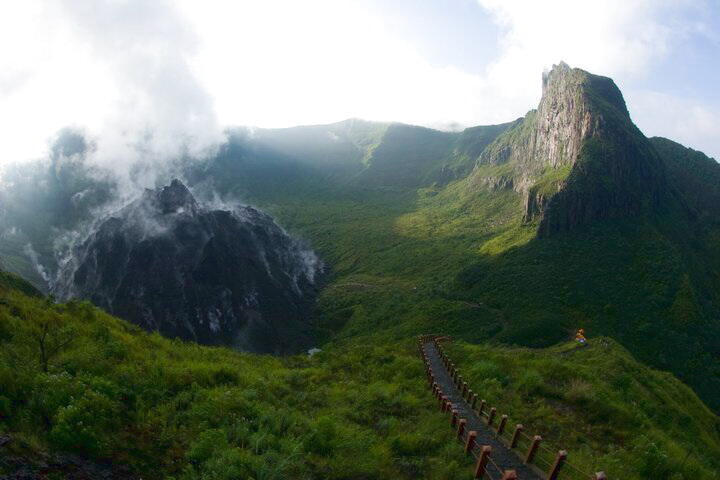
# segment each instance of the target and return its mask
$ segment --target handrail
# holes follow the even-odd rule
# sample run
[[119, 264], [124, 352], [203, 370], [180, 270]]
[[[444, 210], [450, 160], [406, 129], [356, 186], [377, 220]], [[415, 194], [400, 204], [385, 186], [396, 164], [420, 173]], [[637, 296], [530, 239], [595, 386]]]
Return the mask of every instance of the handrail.
[[[418, 349], [425, 364], [427, 377], [434, 395], [440, 400], [442, 412], [451, 412], [451, 426], [458, 429], [457, 438], [466, 445], [466, 452], [478, 459], [475, 478], [492, 477], [486, 466], [491, 465], [498, 471], [501, 478], [517, 478], [514, 471], [502, 471], [490, 456], [490, 452], [484, 447], [476, 443], [468, 449], [467, 445], [469, 432], [464, 419], [458, 418], [458, 412], [449, 401], [436, 382], [428, 359], [423, 349], [423, 345], [429, 342], [433, 343], [447, 372], [450, 376], [456, 390], [468, 405], [472, 404], [471, 410], [481, 419], [483, 419], [488, 428], [493, 429], [493, 421], [498, 418], [495, 437], [511, 450], [518, 452], [521, 438], [528, 441], [525, 463], [539, 465], [544, 464], [548, 472], [541, 476], [548, 480], [567, 480], [571, 479], [594, 480], [607, 480], [604, 472], [590, 474], [567, 462], [567, 452], [561, 449], [555, 450], [545, 445], [539, 435], [531, 436], [525, 432], [522, 424], [511, 423], [507, 414], [499, 415], [497, 407], [489, 407], [486, 412], [486, 400], [481, 400], [477, 409], [475, 407], [478, 397], [464, 380], [459, 371], [445, 352], [440, 342], [450, 337], [433, 335], [423, 335], [418, 337]], [[550, 461], [538, 455], [540, 451], [554, 455], [554, 459]], [[507, 425], [515, 425], [515, 428], [506, 428]]]

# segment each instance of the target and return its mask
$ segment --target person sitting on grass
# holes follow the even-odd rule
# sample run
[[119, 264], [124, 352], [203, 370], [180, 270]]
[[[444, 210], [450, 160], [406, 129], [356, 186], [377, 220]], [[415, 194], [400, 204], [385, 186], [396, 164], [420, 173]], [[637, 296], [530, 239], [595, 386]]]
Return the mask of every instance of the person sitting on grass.
[[585, 333], [583, 328], [580, 328], [577, 332], [575, 337], [576, 341], [579, 345], [583, 346], [587, 344], [587, 339], [586, 341]]

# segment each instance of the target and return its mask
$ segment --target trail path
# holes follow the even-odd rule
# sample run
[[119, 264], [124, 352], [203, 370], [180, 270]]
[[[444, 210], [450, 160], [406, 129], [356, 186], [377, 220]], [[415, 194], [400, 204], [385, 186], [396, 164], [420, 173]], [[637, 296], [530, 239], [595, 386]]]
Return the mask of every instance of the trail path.
[[467, 419], [466, 431], [477, 431], [476, 445], [481, 446], [488, 445], [492, 447], [491, 460], [488, 466], [489, 477], [493, 479], [501, 479], [503, 470], [515, 470], [519, 480], [543, 480], [543, 478], [521, 460], [516, 453], [509, 449], [503, 442], [496, 438], [495, 431], [487, 426], [487, 425], [464, 399], [447, 371], [433, 342], [429, 341], [424, 343], [422, 348], [429, 360], [431, 370], [436, 382], [458, 412], [458, 418]]

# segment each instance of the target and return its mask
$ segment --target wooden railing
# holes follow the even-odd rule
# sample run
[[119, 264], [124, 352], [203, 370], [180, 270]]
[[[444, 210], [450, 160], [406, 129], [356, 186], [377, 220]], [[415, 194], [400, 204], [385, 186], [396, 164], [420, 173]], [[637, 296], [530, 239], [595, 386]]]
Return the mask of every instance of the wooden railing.
[[550, 480], [606, 480], [605, 472], [589, 473], [567, 462], [568, 454], [566, 450], [552, 448], [545, 444], [541, 435], [529, 435], [522, 424], [511, 422], [507, 414], [498, 415], [497, 407], [491, 407], [470, 388], [444, 350], [441, 342], [449, 338], [433, 335], [419, 336], [418, 343], [419, 352], [424, 361], [428, 381], [433, 394], [439, 403], [441, 411], [450, 415], [450, 425], [456, 432], [458, 440], [464, 444], [465, 453], [473, 455], [476, 460], [474, 479], [488, 478], [494, 480], [506, 480], [519, 478], [515, 470], [503, 470], [492, 460], [492, 447], [488, 445], [480, 445], [476, 442], [477, 432], [466, 429], [467, 419], [461, 418], [441, 386], [437, 383], [428, 358], [423, 348], [425, 343], [433, 342], [444, 367], [458, 392], [466, 403], [483, 422], [487, 428], [493, 431], [495, 439], [511, 451], [515, 452], [521, 462], [526, 465], [532, 465], [538, 477]]

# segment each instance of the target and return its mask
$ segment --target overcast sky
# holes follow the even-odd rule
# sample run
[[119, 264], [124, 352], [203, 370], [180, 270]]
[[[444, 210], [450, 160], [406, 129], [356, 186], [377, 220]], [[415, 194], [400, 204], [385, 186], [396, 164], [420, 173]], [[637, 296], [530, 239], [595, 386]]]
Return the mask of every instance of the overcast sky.
[[156, 156], [173, 155], [180, 144], [188, 144], [194, 153], [220, 140], [223, 125], [274, 127], [333, 122], [351, 117], [396, 121], [444, 128], [504, 122], [517, 118], [538, 105], [542, 71], [560, 61], [614, 78], [624, 93], [633, 119], [648, 136], [663, 135], [720, 159], [720, 0], [356, 0], [179, 0], [28, 0], [2, 2], [0, 9], [0, 124], [3, 134], [0, 163], [44, 155], [51, 136], [63, 126], [76, 126], [95, 136], [108, 159], [129, 154], [153, 132], [145, 153]]

